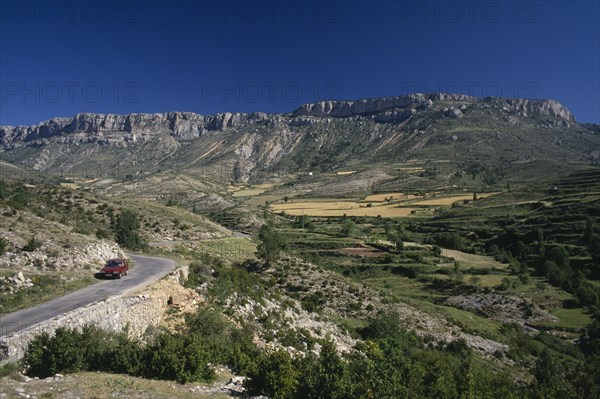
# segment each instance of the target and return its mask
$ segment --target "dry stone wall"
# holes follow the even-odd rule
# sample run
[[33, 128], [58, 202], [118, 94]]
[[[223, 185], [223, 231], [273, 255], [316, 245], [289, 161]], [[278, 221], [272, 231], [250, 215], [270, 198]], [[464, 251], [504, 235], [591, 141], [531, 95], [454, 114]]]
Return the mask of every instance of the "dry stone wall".
[[161, 281], [146, 288], [139, 293], [112, 297], [80, 308], [3, 337], [0, 329], [0, 363], [20, 360], [24, 354], [28, 343], [37, 335], [43, 332], [53, 334], [58, 327], [75, 328], [80, 329], [89, 323], [108, 331], [123, 331], [127, 328], [130, 336], [136, 338], [141, 337], [149, 326], [158, 326], [163, 320], [164, 314], [170, 303], [186, 301], [197, 302], [196, 298], [188, 298], [185, 289], [179, 284], [179, 280], [186, 271], [179, 269], [165, 281]]

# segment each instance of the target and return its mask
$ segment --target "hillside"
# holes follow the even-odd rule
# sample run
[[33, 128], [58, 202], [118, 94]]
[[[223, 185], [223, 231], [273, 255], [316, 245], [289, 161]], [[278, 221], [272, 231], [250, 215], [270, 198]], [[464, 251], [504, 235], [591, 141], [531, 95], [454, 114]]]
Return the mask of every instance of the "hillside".
[[[236, 391], [278, 397], [329, 397], [458, 397], [593, 397], [600, 385], [594, 378], [600, 309], [600, 174], [600, 126], [580, 123], [557, 101], [473, 97], [441, 93], [349, 101], [328, 101], [306, 104], [287, 114], [219, 114], [211, 116], [183, 113], [112, 115], [84, 114], [42, 122], [36, 126], [0, 127], [0, 155], [4, 181], [0, 182], [0, 224], [3, 247], [0, 268], [6, 287], [0, 297], [5, 312], [45, 299], [38, 282], [59, 287], [53, 295], [93, 282], [88, 276], [101, 260], [122, 250], [116, 245], [119, 215], [132, 211], [139, 222], [140, 243], [131, 249], [172, 258], [185, 267], [185, 286], [202, 304], [186, 304], [186, 318], [179, 304], [169, 303], [165, 315], [170, 324], [147, 332], [141, 341], [124, 335], [66, 332], [64, 353], [78, 353], [77, 368], [60, 356], [48, 358], [53, 368], [31, 366], [50, 346], [31, 352], [28, 373], [46, 378], [54, 373], [98, 371], [130, 374], [129, 383], [144, 378], [209, 383], [232, 375]], [[125, 344], [126, 356], [112, 356]]]
[[569, 162], [591, 162], [598, 158], [600, 138], [592, 126], [578, 124], [566, 108], [555, 101], [489, 98], [482, 99], [461, 95], [439, 94], [417, 94], [408, 96], [352, 101], [331, 101], [307, 104], [288, 114], [252, 114], [226, 113], [209, 116], [187, 113], [113, 115], [79, 114], [72, 118], [59, 118], [40, 123], [36, 126], [0, 127], [1, 158], [27, 170], [66, 176], [110, 177], [121, 179], [148, 175], [167, 170], [223, 181], [246, 181], [263, 173], [270, 175], [302, 171], [331, 171], [345, 166], [401, 163], [409, 160], [462, 161], [482, 160], [490, 163], [539, 159], [551, 159]]
[[42, 301], [94, 282], [94, 274], [108, 259], [124, 255], [125, 249], [116, 244], [114, 231], [115, 219], [125, 210], [131, 210], [136, 214], [140, 224], [139, 233], [143, 241], [147, 243], [178, 240], [195, 242], [232, 236], [230, 231], [199, 216], [176, 207], [147, 202], [131, 201], [126, 199], [99, 197], [89, 193], [59, 186], [6, 183], [0, 180], [0, 314], [7, 313]]

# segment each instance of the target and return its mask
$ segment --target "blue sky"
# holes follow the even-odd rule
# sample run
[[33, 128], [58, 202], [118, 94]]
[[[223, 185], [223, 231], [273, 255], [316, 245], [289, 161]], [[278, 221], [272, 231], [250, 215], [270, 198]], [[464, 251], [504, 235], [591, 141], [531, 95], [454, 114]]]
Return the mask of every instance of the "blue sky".
[[556, 99], [568, 107], [579, 121], [600, 123], [600, 3], [596, 1], [403, 1], [393, 2], [309, 1], [305, 2], [247, 1], [176, 1], [162, 2], [42, 1], [28, 2], [0, 0], [0, 124], [33, 124], [57, 116], [71, 116], [79, 112], [114, 113], [188, 111], [206, 114], [229, 111], [289, 112], [304, 103], [322, 99], [350, 99], [399, 95], [411, 92], [460, 92], [473, 95]]

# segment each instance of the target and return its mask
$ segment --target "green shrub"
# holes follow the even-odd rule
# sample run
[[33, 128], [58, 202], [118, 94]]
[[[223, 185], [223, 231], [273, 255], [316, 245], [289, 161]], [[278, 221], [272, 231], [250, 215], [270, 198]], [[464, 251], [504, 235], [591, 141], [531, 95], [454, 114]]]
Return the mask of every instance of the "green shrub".
[[442, 247], [448, 248], [450, 249], [461, 250], [465, 247], [466, 243], [465, 239], [457, 233], [451, 232], [443, 232], [432, 235], [436, 244]]
[[5, 239], [1, 237], [0, 238], [0, 256], [7, 252], [9, 248], [9, 242]]
[[[22, 368], [19, 363], [13, 362], [8, 362], [0, 367], [0, 378], [10, 375], [12, 375], [16, 374], [20, 372]], [[2, 183], [0, 180], [0, 184]]]
[[42, 242], [37, 240], [34, 235], [22, 249], [23, 251], [28, 252], [33, 252], [42, 246]]
[[117, 216], [114, 227], [115, 233], [115, 239], [119, 244], [131, 249], [142, 249], [145, 245], [139, 233], [140, 223], [137, 214], [131, 210], [125, 209]]

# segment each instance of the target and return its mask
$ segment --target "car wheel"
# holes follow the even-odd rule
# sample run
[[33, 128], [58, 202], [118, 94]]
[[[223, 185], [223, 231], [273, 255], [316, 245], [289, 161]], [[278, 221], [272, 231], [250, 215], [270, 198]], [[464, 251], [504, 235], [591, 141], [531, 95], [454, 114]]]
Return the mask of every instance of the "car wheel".
[[118, 279], [121, 279], [122, 275], [121, 273], [118, 273], [117, 276]]

